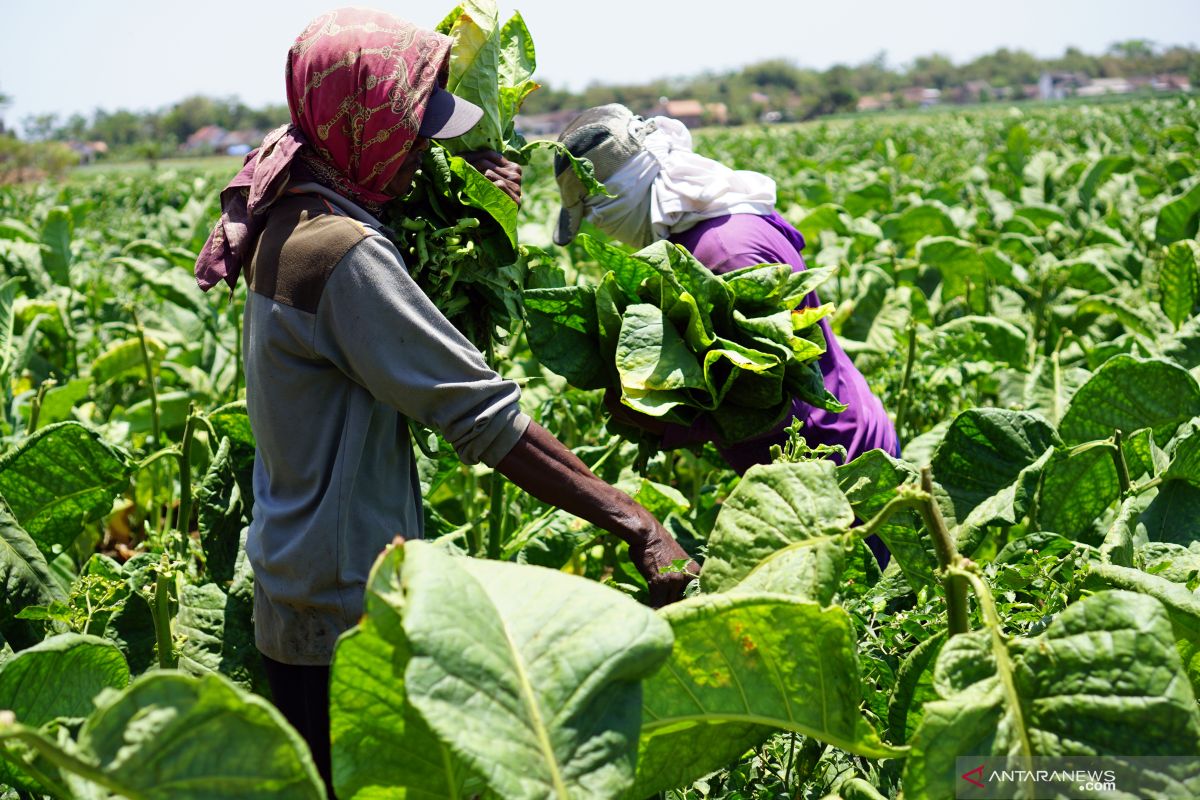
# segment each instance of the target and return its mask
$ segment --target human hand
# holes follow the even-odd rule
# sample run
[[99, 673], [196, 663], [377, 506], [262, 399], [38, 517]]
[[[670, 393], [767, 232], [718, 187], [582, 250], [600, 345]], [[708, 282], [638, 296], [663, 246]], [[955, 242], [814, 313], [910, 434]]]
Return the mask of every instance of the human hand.
[[491, 182], [507, 194], [515, 203], [520, 204], [522, 191], [522, 170], [520, 165], [507, 160], [500, 154], [494, 151], [476, 151], [468, 153], [464, 153], [461, 157], [487, 178]]
[[649, 586], [649, 604], [655, 609], [682, 599], [686, 585], [699, 574], [700, 568], [661, 525], [656, 524], [655, 529], [647, 536], [632, 541], [629, 546], [630, 559]]
[[604, 403], [611, 416], [616, 422], [642, 430], [660, 437], [667, 429], [667, 424], [659, 418], [635, 411], [621, 402], [619, 390], [607, 389], [604, 398]]

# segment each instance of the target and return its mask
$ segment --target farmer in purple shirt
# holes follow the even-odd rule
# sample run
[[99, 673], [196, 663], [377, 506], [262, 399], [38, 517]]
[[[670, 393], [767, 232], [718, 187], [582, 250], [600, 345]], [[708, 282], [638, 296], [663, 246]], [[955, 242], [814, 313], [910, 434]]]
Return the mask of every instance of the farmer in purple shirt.
[[[620, 104], [611, 104], [586, 110], [569, 125], [559, 139], [576, 157], [589, 159], [612, 197], [588, 194], [563, 156], [556, 158], [555, 170], [563, 204], [554, 238], [561, 246], [573, 240], [585, 215], [603, 232], [638, 249], [664, 238], [683, 246], [716, 274], [759, 263], [787, 263], [797, 272], [806, 268], [800, 252], [805, 244], [803, 236], [775, 211], [775, 183], [768, 176], [748, 171], [737, 171], [694, 153], [688, 129], [675, 119], [660, 117], [644, 120]], [[742, 442], [718, 442], [715, 431], [701, 425], [685, 428], [666, 424], [620, 405], [611, 394], [609, 406], [615, 417], [662, 436], [664, 447], [670, 448], [712, 439], [729, 465], [741, 474], [753, 464], [770, 463], [769, 446], [784, 441], [783, 429], [793, 416], [803, 421], [802, 434], [810, 445], [824, 444], [844, 446], [848, 461], [875, 447], [898, 456], [898, 444], [894, 426], [862, 376], [835, 338], [827, 318], [819, 322], [828, 347], [819, 360], [826, 388], [849, 408], [839, 414], [816, 408], [796, 398], [790, 414], [772, 433]], [[804, 306], [818, 306], [820, 302], [815, 292], [804, 298]]]

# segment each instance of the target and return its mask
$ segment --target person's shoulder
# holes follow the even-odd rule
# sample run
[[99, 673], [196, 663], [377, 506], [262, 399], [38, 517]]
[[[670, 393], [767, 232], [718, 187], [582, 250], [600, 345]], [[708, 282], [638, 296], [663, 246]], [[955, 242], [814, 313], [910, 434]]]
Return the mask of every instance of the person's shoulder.
[[361, 243], [376, 236], [372, 229], [351, 217], [337, 213], [324, 198], [310, 193], [284, 196], [272, 206], [252, 259], [250, 290], [300, 310], [315, 312], [329, 277], [346, 256]]

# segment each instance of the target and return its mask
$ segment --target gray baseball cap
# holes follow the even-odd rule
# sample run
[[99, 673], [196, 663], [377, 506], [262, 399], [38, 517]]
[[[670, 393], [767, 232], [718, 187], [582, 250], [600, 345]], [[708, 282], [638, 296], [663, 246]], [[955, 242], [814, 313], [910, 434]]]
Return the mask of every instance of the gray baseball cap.
[[[642, 120], [622, 104], [609, 104], [588, 109], [575, 118], [562, 133], [558, 139], [574, 157], [591, 161], [594, 167], [596, 178], [602, 183], [608, 180], [632, 157], [642, 149], [644, 137], [649, 130], [633, 124]], [[584, 200], [589, 193], [576, 176], [567, 157], [560, 154], [555, 157], [554, 168], [562, 202], [559, 218], [553, 238], [557, 245], [566, 245], [577, 235], [584, 216]]]

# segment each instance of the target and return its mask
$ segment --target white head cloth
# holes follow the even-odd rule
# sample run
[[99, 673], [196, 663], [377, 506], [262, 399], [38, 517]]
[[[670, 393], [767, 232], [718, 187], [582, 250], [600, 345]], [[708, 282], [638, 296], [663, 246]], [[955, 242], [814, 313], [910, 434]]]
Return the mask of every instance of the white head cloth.
[[647, 126], [644, 147], [604, 183], [613, 197], [594, 196], [584, 200], [594, 223], [608, 234], [632, 246], [641, 247], [692, 227], [703, 220], [734, 213], [769, 214], [775, 208], [776, 186], [772, 179], [757, 172], [732, 169], [716, 161], [693, 153], [690, 131], [680, 121], [665, 117], [656, 117], [644, 122], [638, 120], [632, 124]]

